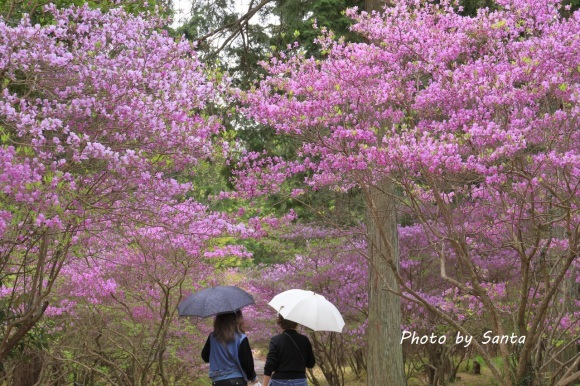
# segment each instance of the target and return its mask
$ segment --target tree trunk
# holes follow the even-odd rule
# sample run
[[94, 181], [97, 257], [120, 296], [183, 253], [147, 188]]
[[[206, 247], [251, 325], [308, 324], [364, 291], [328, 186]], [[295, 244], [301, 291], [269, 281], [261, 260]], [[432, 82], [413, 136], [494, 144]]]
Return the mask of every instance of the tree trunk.
[[14, 370], [12, 381], [12, 386], [33, 386], [37, 385], [42, 371], [43, 363], [41, 350], [27, 349], [24, 355], [24, 359], [19, 360]]
[[[394, 187], [391, 182], [385, 182], [377, 187], [371, 187], [367, 199], [368, 212], [367, 221], [369, 263], [369, 291], [368, 298], [369, 306], [368, 333], [367, 386], [383, 385], [402, 386], [406, 384], [402, 351], [402, 347], [400, 343], [401, 329], [401, 318], [400, 297], [389, 290], [398, 290], [398, 286], [393, 269], [398, 269], [399, 262], [397, 218], [395, 200], [393, 199]], [[365, 0], [364, 4], [366, 12], [380, 11], [388, 4], [389, 0]]]
[[382, 11], [383, 7], [389, 3], [389, 1], [387, 0], [365, 0], [364, 5], [365, 3], [365, 11], [369, 12], [374, 11]]
[[404, 373], [400, 328], [401, 320], [400, 297], [391, 291], [399, 292], [394, 270], [398, 269], [398, 237], [396, 207], [393, 197], [394, 187], [390, 182], [378, 187], [371, 187], [367, 196], [368, 216], [369, 289], [368, 351], [367, 372], [367, 386], [384, 385], [401, 386], [406, 384]]

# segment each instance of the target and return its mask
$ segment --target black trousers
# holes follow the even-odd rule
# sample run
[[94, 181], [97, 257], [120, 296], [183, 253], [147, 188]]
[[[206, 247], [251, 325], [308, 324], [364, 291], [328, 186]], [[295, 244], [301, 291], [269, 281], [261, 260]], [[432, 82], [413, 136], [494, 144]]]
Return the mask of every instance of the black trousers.
[[216, 381], [212, 382], [212, 386], [245, 386], [248, 384], [247, 383], [244, 379], [240, 377], [241, 378], [233, 378]]

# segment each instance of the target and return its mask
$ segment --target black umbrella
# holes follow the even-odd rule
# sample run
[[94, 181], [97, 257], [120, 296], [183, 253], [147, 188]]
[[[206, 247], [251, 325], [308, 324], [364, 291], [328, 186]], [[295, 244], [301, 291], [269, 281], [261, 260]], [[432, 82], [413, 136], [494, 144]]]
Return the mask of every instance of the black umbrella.
[[219, 314], [234, 312], [244, 307], [256, 303], [250, 294], [239, 288], [234, 286], [217, 286], [212, 288], [208, 288], [189, 296], [178, 305], [179, 316], [197, 316], [203, 318]]

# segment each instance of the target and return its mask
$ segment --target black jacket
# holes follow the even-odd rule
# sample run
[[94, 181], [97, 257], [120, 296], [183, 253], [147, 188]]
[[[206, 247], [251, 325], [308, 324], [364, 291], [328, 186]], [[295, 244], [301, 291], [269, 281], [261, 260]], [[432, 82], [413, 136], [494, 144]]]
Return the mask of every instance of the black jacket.
[[269, 349], [264, 369], [264, 375], [270, 376], [274, 379], [297, 379], [306, 378], [306, 367], [311, 368], [315, 366], [315, 358], [313, 352], [311, 343], [308, 337], [299, 333], [295, 330], [287, 330], [280, 334], [275, 336], [270, 340]]

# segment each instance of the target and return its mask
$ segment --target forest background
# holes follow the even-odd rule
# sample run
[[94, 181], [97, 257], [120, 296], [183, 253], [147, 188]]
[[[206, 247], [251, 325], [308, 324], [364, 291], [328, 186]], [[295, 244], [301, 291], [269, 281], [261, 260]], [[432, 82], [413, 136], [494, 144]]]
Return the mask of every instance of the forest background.
[[[184, 26], [171, 28], [172, 2], [58, 2], [3, 0], [0, 4], [0, 144], [0, 265], [0, 364], [4, 384], [169, 385], [207, 384], [206, 371], [199, 354], [211, 322], [177, 317], [177, 305], [188, 294], [215, 284], [236, 284], [254, 294], [257, 305], [244, 310], [253, 347], [262, 354], [275, 330], [274, 311], [265, 305], [276, 293], [289, 288], [312, 289], [337, 305], [347, 324], [342, 334], [309, 332], [319, 365], [308, 377], [313, 384], [447, 384], [476, 362], [484, 367], [489, 383], [507, 385], [569, 385], [580, 380], [579, 317], [580, 134], [577, 125], [579, 93], [580, 21], [576, 2], [514, 0], [446, 2], [394, 1], [386, 5], [373, 1], [254, 1], [243, 14], [229, 0], [195, 2]], [[401, 329], [446, 338], [445, 344], [401, 344]], [[480, 343], [486, 334], [526, 337], [524, 342]], [[475, 337], [470, 346], [454, 341], [457, 334]]]

